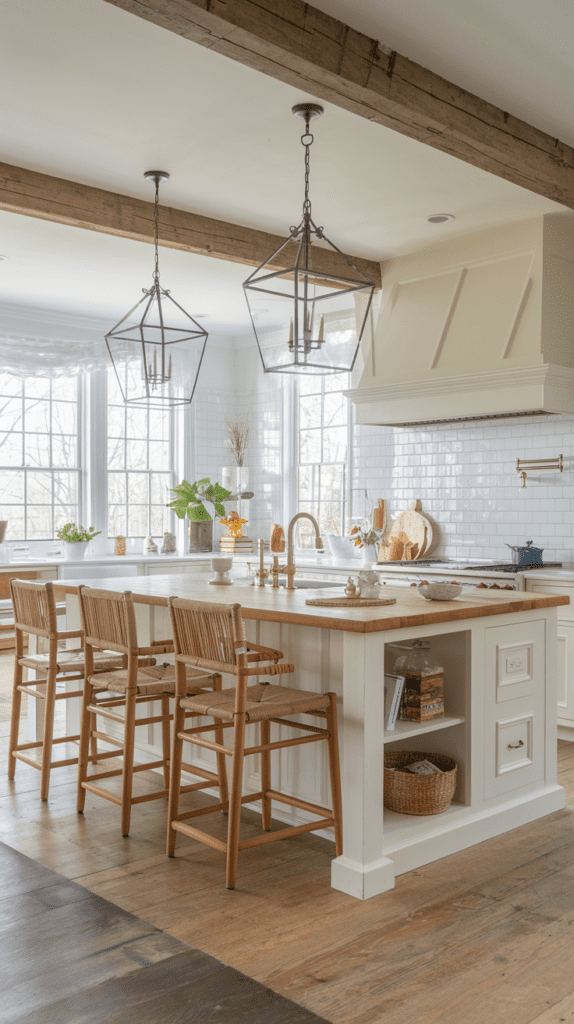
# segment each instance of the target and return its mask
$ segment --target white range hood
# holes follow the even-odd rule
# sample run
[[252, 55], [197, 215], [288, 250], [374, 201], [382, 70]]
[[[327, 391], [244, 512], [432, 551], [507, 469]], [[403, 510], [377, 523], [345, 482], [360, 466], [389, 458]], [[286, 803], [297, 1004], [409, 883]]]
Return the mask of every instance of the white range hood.
[[345, 393], [355, 403], [358, 424], [408, 425], [456, 420], [550, 413], [574, 413], [574, 214], [555, 214], [482, 232], [384, 263], [380, 311], [372, 336], [364, 337], [360, 363], [353, 376], [353, 389]]

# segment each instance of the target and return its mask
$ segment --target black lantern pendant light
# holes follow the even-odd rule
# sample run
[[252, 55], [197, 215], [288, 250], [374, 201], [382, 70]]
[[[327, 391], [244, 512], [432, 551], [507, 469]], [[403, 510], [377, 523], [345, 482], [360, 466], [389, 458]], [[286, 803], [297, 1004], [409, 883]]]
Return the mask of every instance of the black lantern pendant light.
[[152, 287], [143, 290], [143, 297], [106, 335], [106, 341], [124, 401], [133, 405], [156, 404], [162, 407], [187, 404], [192, 401], [208, 335], [206, 331], [186, 312], [160, 284], [158, 244], [159, 226], [159, 184], [169, 178], [169, 173], [161, 171], [147, 171], [143, 177], [155, 183], [155, 262]]
[[[301, 138], [305, 153], [305, 189], [302, 221], [295, 227], [291, 227], [289, 237], [243, 284], [263, 365], [264, 371], [303, 374], [322, 374], [348, 372], [353, 368], [375, 288], [374, 283], [325, 236], [323, 228], [316, 225], [312, 218], [309, 194], [310, 164], [310, 147], [314, 139], [309, 129], [311, 120], [323, 114], [323, 107], [313, 103], [302, 103], [292, 107], [292, 114], [305, 120], [305, 131]], [[293, 262], [285, 269], [273, 270], [275, 258], [288, 246], [293, 247]], [[317, 260], [318, 246], [313, 247], [314, 238], [321, 241], [321, 260]]]

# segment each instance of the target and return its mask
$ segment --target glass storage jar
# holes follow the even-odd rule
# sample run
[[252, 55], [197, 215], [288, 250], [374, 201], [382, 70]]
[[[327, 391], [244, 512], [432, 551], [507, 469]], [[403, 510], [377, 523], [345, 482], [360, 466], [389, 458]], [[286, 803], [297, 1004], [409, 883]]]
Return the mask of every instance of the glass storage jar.
[[437, 718], [444, 717], [444, 670], [430, 650], [430, 640], [414, 640], [406, 644], [390, 645], [394, 648], [402, 651], [393, 668], [393, 672], [405, 677], [405, 686], [398, 719], [420, 722], [425, 722]]

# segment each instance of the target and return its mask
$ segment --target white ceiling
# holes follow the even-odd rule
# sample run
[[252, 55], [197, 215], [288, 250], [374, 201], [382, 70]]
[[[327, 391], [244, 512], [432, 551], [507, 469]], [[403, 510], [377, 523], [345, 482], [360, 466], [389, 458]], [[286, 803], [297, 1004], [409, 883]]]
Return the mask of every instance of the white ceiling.
[[574, 7], [570, 0], [409, 0], [401, 4], [393, 0], [313, 0], [314, 6], [361, 31], [443, 77], [574, 147]]
[[[282, 234], [299, 218], [302, 195], [301, 123], [290, 115], [290, 107], [308, 95], [184, 40], [100, 0], [21, 0], [16, 4], [4, 4], [0, 13], [2, 160], [111, 190], [151, 200], [154, 188], [141, 177], [146, 168], [168, 169], [172, 179], [161, 187], [163, 203]], [[360, 256], [381, 259], [490, 225], [560, 210], [560, 206], [328, 104], [323, 119], [316, 124], [312, 161], [312, 196], [316, 218], [337, 245]], [[0, 263], [0, 288], [3, 301], [118, 320], [151, 280], [151, 246], [11, 214], [0, 213], [0, 252], [10, 258]], [[480, 32], [471, 15], [475, 8], [490, 19], [493, 46], [510, 33], [514, 54], [525, 32], [509, 27], [510, 4], [480, 0], [413, 0], [397, 10], [383, 0], [358, 4], [353, 0], [322, 0], [316, 5], [379, 37], [424, 64], [420, 49], [435, 39], [435, 50], [425, 63], [446, 75], [438, 63], [443, 12], [462, 8], [473, 28], [460, 36], [472, 51], [473, 33]], [[249, 272], [244, 267], [165, 249], [161, 253], [162, 282], [192, 314], [206, 314], [206, 328], [240, 335], [250, 330], [240, 283]], [[455, 213], [456, 221], [440, 227], [427, 224], [425, 217], [438, 212]], [[449, 78], [466, 86], [462, 68], [451, 67], [457, 51], [453, 40]], [[474, 64], [488, 70], [492, 64], [484, 51], [474, 53]], [[564, 4], [549, 3], [544, 10], [563, 12]], [[456, 17], [448, 30], [456, 36]]]

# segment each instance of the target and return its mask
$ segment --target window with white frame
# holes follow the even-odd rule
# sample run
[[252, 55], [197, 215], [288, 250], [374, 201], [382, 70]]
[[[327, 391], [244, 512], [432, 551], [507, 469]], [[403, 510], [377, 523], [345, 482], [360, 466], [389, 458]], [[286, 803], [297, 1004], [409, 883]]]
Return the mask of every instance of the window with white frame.
[[[298, 510], [312, 513], [318, 521], [321, 534], [342, 534], [346, 531], [349, 436], [349, 420], [348, 401], [342, 392], [349, 387], [349, 373], [333, 375], [300, 376], [297, 381]], [[298, 526], [300, 546], [314, 547], [314, 531], [309, 521], [301, 520]]]
[[108, 370], [107, 444], [108, 448], [107, 467], [108, 497], [108, 537], [121, 536], [132, 538], [162, 535], [170, 522], [166, 503], [170, 499], [169, 490], [175, 484], [174, 441], [174, 411], [170, 409], [134, 407], [124, 404], [113, 367]]
[[78, 522], [80, 518], [80, 458], [78, 428], [79, 378], [18, 378], [10, 374], [0, 374], [0, 518], [8, 521], [7, 540], [52, 540], [58, 528], [69, 522]]

